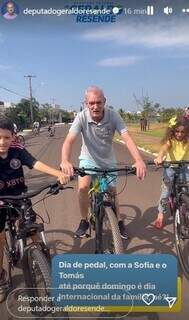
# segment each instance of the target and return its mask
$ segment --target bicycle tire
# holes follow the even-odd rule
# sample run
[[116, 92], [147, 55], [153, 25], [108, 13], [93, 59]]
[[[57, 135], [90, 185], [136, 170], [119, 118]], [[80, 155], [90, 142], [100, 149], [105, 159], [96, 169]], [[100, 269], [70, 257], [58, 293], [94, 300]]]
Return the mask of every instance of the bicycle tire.
[[39, 135], [39, 130], [35, 128], [32, 130], [32, 131], [34, 135], [35, 136]]
[[[90, 224], [93, 230], [95, 230], [96, 219], [95, 214], [95, 195], [93, 191], [90, 195], [90, 202], [89, 215], [88, 213]], [[92, 189], [92, 186], [91, 187]]]
[[[26, 291], [28, 288], [28, 295], [33, 297], [48, 296], [50, 295], [50, 288], [52, 287], [51, 280], [51, 273], [49, 264], [43, 252], [36, 247], [30, 247], [25, 251], [23, 259], [23, 272], [26, 285]], [[39, 312], [35, 311], [37, 312], [32, 312], [33, 314], [38, 315], [43, 315], [48, 313], [46, 312]], [[40, 277], [42, 281], [42, 285], [38, 282], [37, 277]], [[37, 305], [41, 307], [41, 302], [38, 302]], [[33, 307], [37, 304], [31, 303], [32, 308]]]
[[24, 136], [20, 135], [18, 135], [17, 138], [17, 142], [23, 146], [25, 145], [25, 140]]
[[189, 207], [186, 202], [182, 200], [181, 206], [176, 211], [174, 217], [174, 229], [175, 243], [177, 255], [181, 268], [186, 278], [189, 280], [189, 239], [186, 238], [186, 231], [188, 234], [188, 238], [189, 236], [189, 220], [187, 225], [186, 214], [187, 212], [184, 212], [185, 208], [188, 212]]
[[[19, 260], [18, 252], [16, 251], [17, 247], [15, 244], [15, 229], [13, 221], [10, 221], [8, 227], [6, 227], [5, 236], [5, 243], [4, 250], [7, 263], [8, 279], [8, 283], [11, 288], [12, 286], [12, 268], [14, 268], [17, 264]], [[13, 253], [14, 251], [14, 255]]]
[[[124, 252], [123, 242], [120, 233], [118, 223], [118, 221], [115, 213], [111, 207], [106, 207], [104, 208], [105, 212], [103, 220], [103, 225], [105, 221], [105, 219], [106, 217], [108, 221], [110, 226], [109, 230], [111, 233], [112, 240], [112, 244], [111, 244], [113, 248], [112, 248], [113, 250], [111, 252], [111, 248], [107, 250], [110, 250], [110, 253], [117, 254], [123, 254]], [[102, 246], [104, 246], [103, 243], [105, 234], [102, 237]], [[104, 226], [102, 226], [103, 228], [104, 230]], [[104, 249], [106, 249], [105, 247]]]

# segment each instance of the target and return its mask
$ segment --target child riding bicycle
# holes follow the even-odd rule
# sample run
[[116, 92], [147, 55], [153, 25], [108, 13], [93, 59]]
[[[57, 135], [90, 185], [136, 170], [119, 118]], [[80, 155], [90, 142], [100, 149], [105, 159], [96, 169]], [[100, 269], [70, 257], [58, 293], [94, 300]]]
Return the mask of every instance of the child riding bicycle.
[[[154, 160], [156, 165], [160, 165], [164, 160], [168, 161], [172, 161], [189, 160], [189, 125], [188, 121], [184, 118], [185, 117], [181, 118], [174, 117], [170, 119], [169, 124], [165, 136], [162, 140], [162, 146], [158, 155]], [[170, 168], [164, 168], [163, 174], [163, 178], [159, 203], [158, 208], [158, 214], [157, 218], [155, 222], [155, 227], [158, 229], [162, 229], [164, 224], [164, 217], [167, 212], [167, 208], [168, 200], [170, 194], [175, 172], [173, 168], [169, 167]], [[189, 170], [187, 164], [183, 169], [183, 173], [185, 177], [186, 181], [189, 181]]]
[[55, 127], [53, 122], [51, 122], [48, 127], [49, 136], [54, 136], [55, 132]]
[[[19, 195], [27, 190], [24, 177], [23, 166], [25, 165], [31, 169], [33, 168], [47, 174], [57, 177], [59, 181], [63, 184], [69, 182], [69, 176], [37, 160], [25, 149], [20, 145], [16, 145], [12, 143], [14, 139], [14, 127], [12, 122], [7, 118], [0, 118], [0, 195]], [[5, 242], [5, 231], [4, 231], [6, 219], [6, 209], [0, 206], [0, 302], [4, 300], [7, 277], [7, 273], [3, 268], [3, 253]], [[36, 216], [35, 212], [31, 208], [32, 221], [35, 221]]]

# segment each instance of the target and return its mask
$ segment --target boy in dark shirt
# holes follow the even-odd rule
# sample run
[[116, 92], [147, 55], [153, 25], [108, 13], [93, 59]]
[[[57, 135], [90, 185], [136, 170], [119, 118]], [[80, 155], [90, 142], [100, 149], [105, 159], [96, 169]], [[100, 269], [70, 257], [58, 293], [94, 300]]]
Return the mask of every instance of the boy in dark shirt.
[[[18, 144], [13, 144], [14, 134], [14, 125], [9, 119], [5, 118], [0, 118], [0, 195], [19, 195], [23, 192], [27, 191], [27, 187], [25, 183], [23, 168], [24, 164], [31, 169], [33, 168], [47, 174], [57, 177], [59, 181], [63, 184], [69, 182], [69, 176], [64, 174], [63, 172], [50, 167], [39, 161], [34, 158], [28, 151]], [[6, 284], [6, 272], [3, 268], [3, 253], [5, 242], [5, 233], [4, 231], [6, 219], [6, 210], [0, 207], [0, 301], [2, 301], [3, 293], [3, 288]]]

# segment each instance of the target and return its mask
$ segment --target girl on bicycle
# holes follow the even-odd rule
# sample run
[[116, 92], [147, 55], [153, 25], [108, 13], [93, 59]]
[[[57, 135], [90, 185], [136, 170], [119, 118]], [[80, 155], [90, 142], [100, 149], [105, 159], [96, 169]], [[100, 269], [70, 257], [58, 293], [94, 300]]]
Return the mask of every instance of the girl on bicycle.
[[[184, 160], [189, 161], [189, 122], [184, 118], [172, 117], [169, 122], [169, 125], [165, 134], [165, 136], [162, 140], [162, 146], [157, 157], [154, 161], [156, 165], [160, 165], [164, 160], [169, 161], [177, 161]], [[161, 193], [158, 208], [158, 214], [157, 218], [155, 222], [155, 228], [159, 229], [163, 228], [164, 222], [164, 216], [167, 212], [167, 206], [168, 200], [170, 193], [172, 184], [174, 177], [174, 170], [170, 167], [168, 168], [164, 168], [163, 175], [163, 179], [161, 189]], [[182, 171], [185, 176], [186, 181], [189, 181], [189, 170], [187, 164]]]

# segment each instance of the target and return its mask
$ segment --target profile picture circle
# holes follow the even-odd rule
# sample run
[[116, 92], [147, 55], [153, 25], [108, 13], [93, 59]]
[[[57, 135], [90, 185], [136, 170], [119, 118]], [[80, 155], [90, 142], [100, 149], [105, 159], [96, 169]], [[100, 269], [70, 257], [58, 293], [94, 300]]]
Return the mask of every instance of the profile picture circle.
[[5, 19], [9, 20], [13, 20], [14, 19], [18, 16], [19, 12], [19, 6], [13, 1], [7, 1], [4, 3], [3, 4], [1, 8], [1, 13]]

